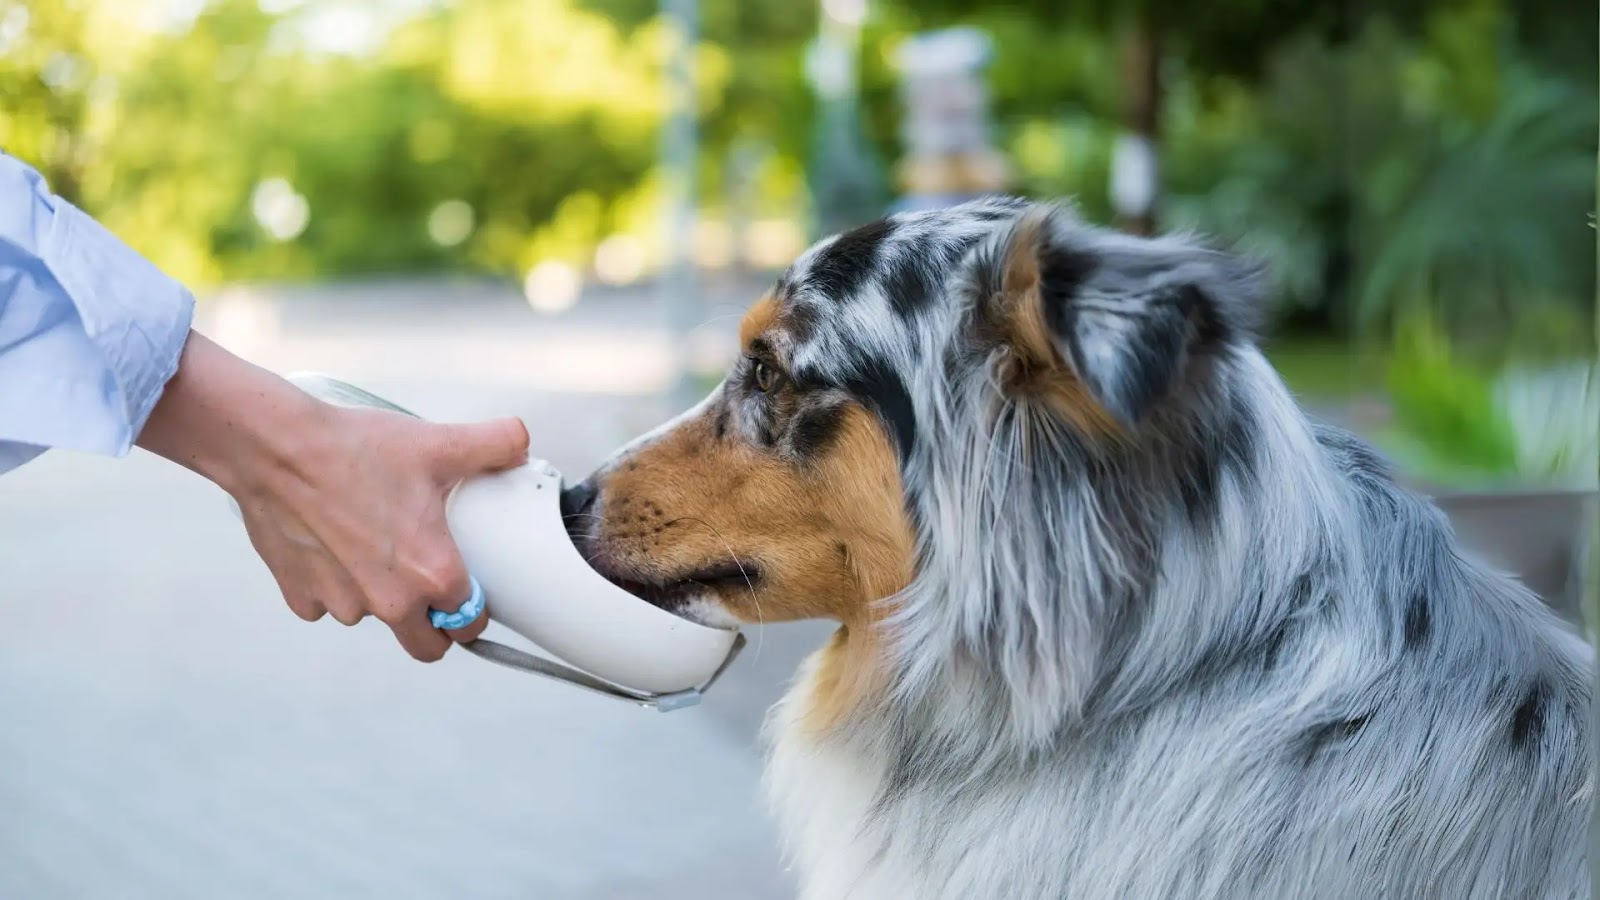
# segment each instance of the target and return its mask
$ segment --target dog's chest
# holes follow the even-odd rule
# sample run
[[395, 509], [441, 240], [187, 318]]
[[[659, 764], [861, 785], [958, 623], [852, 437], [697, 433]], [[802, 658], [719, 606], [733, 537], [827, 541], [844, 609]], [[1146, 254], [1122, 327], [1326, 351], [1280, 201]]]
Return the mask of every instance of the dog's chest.
[[[809, 700], [804, 677], [774, 711], [766, 779], [767, 794], [781, 826], [787, 850], [802, 885], [801, 900], [933, 900], [960, 897], [964, 900], [1022, 900], [1057, 896], [1066, 886], [1061, 854], [1078, 839], [1059, 818], [1059, 807], [1031, 803], [1022, 784], [998, 786], [953, 796], [934, 791], [889, 792], [893, 799], [885, 800], [886, 762], [816, 737], [803, 728]], [[1041, 836], [1052, 846], [1044, 852], [1055, 861], [1045, 866], [1035, 857]]]

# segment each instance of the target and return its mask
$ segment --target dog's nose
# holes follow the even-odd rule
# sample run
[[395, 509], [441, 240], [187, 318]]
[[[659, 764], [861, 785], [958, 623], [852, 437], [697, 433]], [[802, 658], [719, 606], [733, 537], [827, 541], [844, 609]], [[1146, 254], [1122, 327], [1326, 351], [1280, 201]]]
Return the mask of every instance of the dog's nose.
[[578, 484], [562, 489], [560, 496], [560, 507], [563, 518], [568, 519], [590, 513], [599, 492], [595, 479], [591, 476]]

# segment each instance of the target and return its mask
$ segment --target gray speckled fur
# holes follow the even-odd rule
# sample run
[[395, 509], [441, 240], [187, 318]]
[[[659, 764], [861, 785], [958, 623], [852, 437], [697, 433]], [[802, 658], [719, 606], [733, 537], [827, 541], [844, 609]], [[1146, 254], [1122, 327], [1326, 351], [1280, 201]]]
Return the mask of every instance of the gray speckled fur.
[[[1140, 415], [1133, 442], [1110, 447], [1075, 432], [1035, 398], [1007, 393], [994, 374], [1003, 351], [973, 337], [1021, 204], [1009, 201], [902, 218], [872, 261], [879, 270], [908, 253], [940, 265], [941, 297], [913, 314], [896, 313], [871, 277], [849, 298], [807, 298], [805, 272], [828, 252], [821, 244], [791, 270], [792, 303], [834, 303], [791, 352], [796, 365], [827, 373], [871, 353], [901, 378], [917, 423], [902, 471], [919, 536], [918, 572], [889, 623], [893, 686], [885, 700], [820, 737], [802, 729], [815, 661], [773, 714], [769, 786], [809, 900], [1101, 898], [1587, 898], [1586, 836], [1592, 801], [1589, 714], [1593, 653], [1518, 583], [1479, 564], [1458, 545], [1438, 509], [1398, 487], [1380, 459], [1351, 435], [1309, 423], [1241, 326], [1185, 350], [1174, 384]], [[1088, 349], [1064, 347], [1110, 393], [1145, 360], [1128, 349], [1165, 286], [1197, 285], [1214, 314], [1236, 327], [1254, 292], [1246, 269], [1185, 239], [1135, 240], [1090, 228], [1058, 210], [1047, 218], [1053, 244], [1090, 255], [1096, 267], [1059, 300], [1108, 312], [1072, 319]]]

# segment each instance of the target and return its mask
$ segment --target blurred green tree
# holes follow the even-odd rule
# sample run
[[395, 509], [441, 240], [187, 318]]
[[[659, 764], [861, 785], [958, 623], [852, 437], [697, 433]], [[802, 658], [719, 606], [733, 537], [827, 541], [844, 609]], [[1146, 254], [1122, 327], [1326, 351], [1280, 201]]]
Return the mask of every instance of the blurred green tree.
[[[1594, 97], [1595, 11], [1558, 0], [1408, 0], [1394, 4], [1228, 2], [1218, 8], [1160, 0], [1061, 7], [1046, 0], [879, 0], [869, 6], [861, 62], [864, 129], [882, 158], [896, 156], [901, 110], [889, 51], [911, 32], [966, 23], [989, 31], [999, 49], [989, 73], [999, 141], [1014, 162], [1020, 192], [1076, 196], [1090, 218], [1111, 218], [1107, 183], [1114, 141], [1131, 122], [1162, 135], [1166, 224], [1201, 227], [1270, 255], [1282, 279], [1285, 319], [1318, 331], [1383, 333], [1410, 310], [1427, 310], [1452, 327], [1475, 324], [1498, 333], [1508, 318], [1568, 334], [1573, 301], [1593, 292], [1592, 253], [1568, 226], [1593, 204]], [[667, 38], [655, 0], [467, 0], [418, 6], [367, 51], [332, 53], [316, 44], [318, 4], [219, 0], [190, 5], [140, 0], [0, 0], [0, 145], [40, 165], [52, 182], [179, 276], [201, 284], [232, 278], [275, 278], [460, 267], [519, 276], [541, 258], [588, 265], [600, 240], [625, 233], [653, 254], [659, 233], [657, 152]], [[804, 48], [818, 28], [817, 5], [702, 0], [698, 60], [702, 147], [699, 201], [712, 214], [801, 219], [805, 213], [804, 166], [816, 112], [804, 74]], [[1155, 49], [1140, 67], [1122, 65], [1129, 40]], [[744, 161], [738, 180], [721, 175], [731, 154]], [[733, 179], [755, 195], [729, 199]]]
[[23, 0], [0, 0], [0, 111], [0, 146], [14, 155], [31, 160], [63, 196], [71, 200], [79, 199], [79, 185], [87, 151], [84, 145], [90, 91], [95, 79], [89, 40], [89, 11], [82, 3], [34, 3]]
[[1594, 290], [1592, 235], [1584, 225], [1595, 187], [1595, 88], [1537, 67], [1506, 37], [1501, 18], [1478, 11], [1437, 18], [1423, 47], [1379, 20], [1345, 46], [1305, 37], [1279, 48], [1265, 70], [1261, 89], [1225, 129], [1196, 131], [1174, 163], [1171, 223], [1231, 237], [1274, 262], [1286, 320], [1318, 330], [1386, 335], [1406, 316], [1427, 313], [1459, 337], [1489, 336], [1502, 346], [1511, 327], [1543, 329], [1537, 339], [1547, 346], [1552, 332], [1572, 331]]

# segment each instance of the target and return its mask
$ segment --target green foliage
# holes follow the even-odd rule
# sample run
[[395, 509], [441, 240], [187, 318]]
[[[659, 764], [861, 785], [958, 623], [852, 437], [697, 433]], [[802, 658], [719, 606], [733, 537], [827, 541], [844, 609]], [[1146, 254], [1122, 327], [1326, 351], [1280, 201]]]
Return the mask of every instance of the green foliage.
[[[890, 60], [896, 44], [915, 31], [967, 23], [989, 31], [998, 49], [989, 72], [998, 145], [1010, 155], [1019, 192], [1074, 197], [1090, 218], [1110, 219], [1107, 185], [1124, 92], [1120, 47], [1130, 21], [1145, 21], [1165, 50], [1162, 132], [1167, 224], [1218, 233], [1272, 260], [1285, 318], [1382, 337], [1404, 316], [1424, 310], [1455, 332], [1526, 333], [1541, 344], [1577, 331], [1593, 291], [1594, 103], [1594, 7], [1578, 16], [1560, 0], [1411, 0], [1398, 4], [1229, 0], [1219, 7], [1159, 0], [1122, 4], [875, 0], [862, 33], [862, 126], [878, 160], [899, 155], [900, 99]], [[57, 190], [82, 204], [176, 275], [192, 282], [464, 267], [519, 275], [542, 257], [587, 264], [598, 241], [619, 231], [658, 246], [658, 130], [664, 109], [663, 66], [671, 42], [655, 0], [472, 0], [420, 5], [367, 55], [343, 57], [306, 46], [318, 3], [268, 15], [256, 0], [209, 0], [190, 23], [152, 19], [174, 5], [154, 0], [0, 0], [0, 145], [40, 166]], [[701, 0], [698, 48], [701, 206], [718, 214], [734, 205], [724, 167], [734, 147], [755, 151], [754, 196], [741, 203], [760, 217], [803, 218], [817, 112], [802, 70], [805, 46], [818, 29], [816, 4]], [[293, 187], [310, 209], [304, 231], [275, 240], [251, 209], [258, 186], [276, 178]], [[464, 239], [439, 241], [427, 224], [440, 205], [472, 210]]]
[[1586, 319], [1594, 292], [1593, 235], [1583, 226], [1595, 193], [1595, 87], [1538, 67], [1507, 37], [1503, 12], [1480, 3], [1454, 14], [1434, 16], [1421, 45], [1377, 19], [1348, 46], [1303, 38], [1280, 47], [1268, 67], [1258, 104], [1247, 104], [1234, 130], [1200, 130], [1189, 150], [1173, 160], [1172, 222], [1226, 235], [1273, 261], [1287, 318], [1318, 311], [1337, 326], [1381, 338], [1403, 317], [1426, 312], [1458, 336], [1502, 338], [1515, 323], [1545, 306], [1556, 306], [1570, 318]]
[[1500, 332], [1534, 304], [1588, 302], [1593, 296], [1593, 268], [1582, 263], [1595, 249], [1585, 224], [1595, 178], [1594, 105], [1563, 83], [1517, 70], [1506, 79], [1505, 98], [1482, 128], [1412, 157], [1387, 159], [1395, 185], [1385, 196], [1376, 185], [1366, 200], [1371, 225], [1359, 247], [1365, 270], [1355, 307], [1358, 322], [1369, 329], [1393, 322], [1399, 314], [1425, 307], [1459, 327], [1467, 323]]
[[1408, 323], [1393, 355], [1388, 380], [1401, 449], [1410, 455], [1423, 454], [1421, 469], [1439, 474], [1476, 473], [1481, 476], [1512, 474], [1518, 469], [1517, 435], [1497, 404], [1492, 381], [1455, 361], [1445, 341], [1428, 325]]
[[76, 200], [86, 150], [83, 135], [94, 74], [89, 64], [88, 15], [80, 6], [62, 3], [34, 4], [23, 0], [0, 0], [0, 145], [14, 155], [34, 161], [65, 198]]

